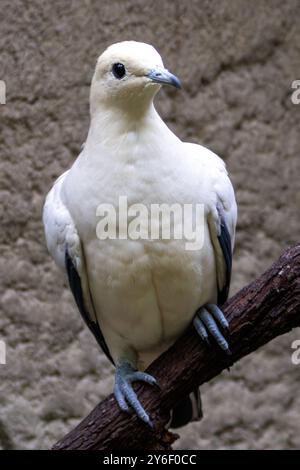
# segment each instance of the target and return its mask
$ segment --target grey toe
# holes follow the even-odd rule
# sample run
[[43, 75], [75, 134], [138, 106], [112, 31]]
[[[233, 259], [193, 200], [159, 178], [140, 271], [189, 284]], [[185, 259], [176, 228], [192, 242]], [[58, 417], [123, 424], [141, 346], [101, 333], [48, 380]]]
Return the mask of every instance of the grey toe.
[[210, 333], [214, 338], [221, 348], [226, 352], [229, 348], [228, 344], [222, 333], [221, 333], [217, 324], [212, 315], [204, 308], [202, 308], [199, 314], [199, 316], [202, 321], [207, 328]]
[[206, 307], [209, 312], [212, 313], [213, 316], [218, 323], [226, 330], [230, 329], [229, 328], [229, 324], [225, 316], [222, 311], [217, 305], [213, 304], [208, 304]]
[[210, 344], [207, 331], [204, 324], [203, 323], [197, 314], [194, 318], [193, 323], [196, 330], [202, 340], [206, 342], [207, 345], [211, 345]]
[[223, 329], [228, 329], [228, 322], [225, 317], [222, 311], [217, 306], [209, 303], [206, 307], [199, 309], [194, 318], [193, 323], [195, 328], [202, 340], [209, 344], [209, 337], [208, 333], [212, 336], [223, 351], [230, 355], [231, 354], [227, 340], [224, 337], [217, 323], [218, 322]]
[[152, 421], [140, 402], [131, 384], [136, 381], [142, 381], [152, 385], [158, 386], [156, 379], [150, 375], [143, 372], [136, 371], [129, 363], [124, 363], [117, 367], [115, 380], [114, 395], [119, 406], [122, 410], [127, 412], [129, 411], [129, 407], [133, 409], [137, 416], [144, 422], [151, 427], [153, 427]]

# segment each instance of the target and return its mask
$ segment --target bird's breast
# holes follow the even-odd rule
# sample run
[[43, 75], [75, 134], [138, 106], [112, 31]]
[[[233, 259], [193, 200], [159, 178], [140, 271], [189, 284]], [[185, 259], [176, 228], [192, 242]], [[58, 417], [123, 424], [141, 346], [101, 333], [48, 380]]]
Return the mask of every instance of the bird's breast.
[[102, 242], [96, 241], [89, 243], [86, 252], [91, 291], [97, 314], [105, 336], [109, 338], [112, 331], [141, 354], [167, 347], [181, 334], [191, 321], [197, 308], [207, 302], [213, 300], [215, 289], [215, 268], [210, 243], [200, 252], [188, 252], [180, 240], [167, 241], [117, 240], [107, 240]]

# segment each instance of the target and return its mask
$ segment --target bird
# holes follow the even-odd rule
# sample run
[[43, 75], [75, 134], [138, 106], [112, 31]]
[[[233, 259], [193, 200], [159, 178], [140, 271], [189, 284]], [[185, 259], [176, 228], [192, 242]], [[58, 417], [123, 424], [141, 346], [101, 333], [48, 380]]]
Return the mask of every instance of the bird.
[[[164, 66], [161, 56], [152, 45], [135, 41], [123, 41], [110, 46], [98, 57], [90, 89], [90, 124], [85, 143], [72, 166], [55, 181], [46, 198], [43, 210], [43, 221], [47, 247], [55, 262], [66, 275], [77, 306], [85, 322], [105, 354], [115, 367], [114, 397], [122, 411], [134, 414], [148, 426], [154, 426], [152, 419], [142, 405], [133, 387], [133, 382], [142, 382], [159, 387], [156, 378], [145, 372], [151, 362], [170, 347], [192, 322], [202, 341], [230, 355], [228, 321], [221, 309], [229, 293], [237, 215], [237, 207], [234, 191], [224, 161], [209, 149], [201, 145], [180, 140], [160, 117], [154, 105], [154, 98], [163, 85], [181, 89], [181, 80]], [[101, 237], [97, 231], [99, 204], [110, 205], [118, 210], [119, 197], [127, 197], [128, 205], [142, 204], [147, 208], [154, 204], [200, 205], [203, 209], [200, 225], [203, 235], [201, 248], [187, 250], [184, 238], [159, 238]], [[182, 399], [170, 412], [170, 427], [179, 427], [202, 418], [200, 391], [196, 388], [190, 395]]]

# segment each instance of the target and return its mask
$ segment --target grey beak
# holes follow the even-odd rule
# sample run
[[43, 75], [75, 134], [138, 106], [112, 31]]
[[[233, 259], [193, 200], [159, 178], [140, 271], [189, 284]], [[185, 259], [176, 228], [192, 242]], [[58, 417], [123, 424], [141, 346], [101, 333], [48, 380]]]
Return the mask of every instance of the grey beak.
[[151, 79], [153, 82], [161, 84], [165, 84], [173, 86], [179, 89], [182, 87], [181, 82], [178, 77], [171, 73], [166, 69], [162, 68], [155, 68], [150, 71], [147, 75], [147, 77]]

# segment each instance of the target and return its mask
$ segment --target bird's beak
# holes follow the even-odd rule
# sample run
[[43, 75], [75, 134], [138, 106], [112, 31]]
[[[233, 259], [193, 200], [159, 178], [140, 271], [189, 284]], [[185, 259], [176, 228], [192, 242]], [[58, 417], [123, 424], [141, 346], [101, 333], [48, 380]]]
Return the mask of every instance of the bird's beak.
[[156, 68], [151, 70], [146, 76], [154, 82], [160, 84], [165, 84], [173, 86], [179, 89], [182, 87], [181, 82], [178, 77], [171, 73], [166, 69], [160, 67], [156, 67]]

